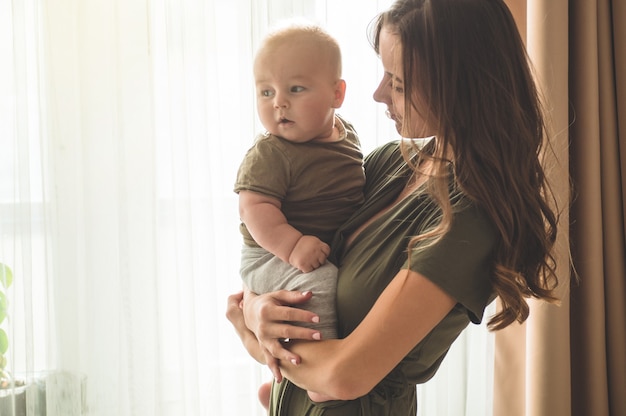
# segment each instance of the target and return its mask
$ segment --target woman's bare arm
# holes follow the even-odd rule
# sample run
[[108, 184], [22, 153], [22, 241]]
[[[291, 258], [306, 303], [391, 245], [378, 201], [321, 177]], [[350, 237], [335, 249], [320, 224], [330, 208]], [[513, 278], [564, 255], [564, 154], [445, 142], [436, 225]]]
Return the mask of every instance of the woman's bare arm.
[[345, 339], [316, 342], [296, 342], [291, 350], [303, 359], [297, 366], [281, 359], [280, 366], [283, 374], [290, 380], [304, 389], [339, 399], [350, 400], [366, 394], [392, 370], [450, 311], [456, 303], [454, 299], [427, 278], [415, 272], [402, 270], [395, 277], [381, 295], [368, 314], [355, 330]]

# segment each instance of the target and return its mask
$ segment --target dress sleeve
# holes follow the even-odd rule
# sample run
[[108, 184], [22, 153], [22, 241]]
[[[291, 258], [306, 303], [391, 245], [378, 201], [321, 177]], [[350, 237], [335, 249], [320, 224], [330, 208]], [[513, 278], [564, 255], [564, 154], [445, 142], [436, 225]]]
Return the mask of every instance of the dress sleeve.
[[437, 243], [429, 247], [423, 248], [419, 244], [412, 250], [411, 254], [404, 267], [412, 270], [421, 274], [436, 284], [454, 298], [467, 310], [469, 319], [476, 324], [481, 322], [485, 308], [493, 299], [491, 280], [493, 272], [493, 259], [492, 254], [496, 239], [495, 228], [484, 212], [474, 205], [470, 204], [455, 213], [450, 231]]

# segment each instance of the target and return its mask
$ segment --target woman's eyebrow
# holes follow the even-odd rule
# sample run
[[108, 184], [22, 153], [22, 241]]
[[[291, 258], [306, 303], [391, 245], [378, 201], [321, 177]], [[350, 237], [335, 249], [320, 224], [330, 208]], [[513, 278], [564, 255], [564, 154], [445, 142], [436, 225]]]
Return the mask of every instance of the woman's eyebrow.
[[390, 72], [386, 71], [385, 70], [385, 74], [391, 78], [395, 81], [399, 83], [403, 83], [403, 80], [397, 76]]

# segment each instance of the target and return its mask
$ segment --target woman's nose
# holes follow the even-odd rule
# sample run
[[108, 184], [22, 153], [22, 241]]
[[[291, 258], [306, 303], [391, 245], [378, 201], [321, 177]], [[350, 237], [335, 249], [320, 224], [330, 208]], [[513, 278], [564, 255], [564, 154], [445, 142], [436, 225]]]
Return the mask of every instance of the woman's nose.
[[385, 76], [381, 81], [376, 89], [373, 94], [373, 98], [376, 102], [389, 104], [391, 103], [390, 94], [390, 86]]

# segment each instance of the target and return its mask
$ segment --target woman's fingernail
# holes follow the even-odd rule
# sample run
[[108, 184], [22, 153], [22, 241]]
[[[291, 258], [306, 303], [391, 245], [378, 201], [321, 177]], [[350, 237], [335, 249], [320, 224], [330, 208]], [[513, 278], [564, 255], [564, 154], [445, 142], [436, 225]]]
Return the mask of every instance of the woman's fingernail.
[[298, 365], [298, 363], [296, 359], [292, 359], [290, 360], [293, 365], [296, 366]]
[[321, 338], [321, 334], [318, 332], [317, 332], [313, 334], [312, 337], [315, 340], [320, 340]]
[[319, 316], [315, 316], [311, 319], [313, 323], [319, 323], [320, 321], [320, 320]]
[[303, 296], [307, 296], [312, 292], [308, 291], [305, 291], [303, 292], [302, 293]]

